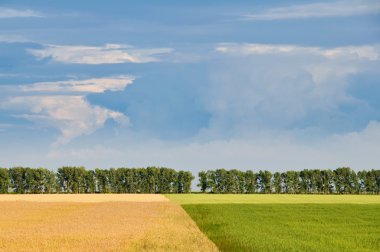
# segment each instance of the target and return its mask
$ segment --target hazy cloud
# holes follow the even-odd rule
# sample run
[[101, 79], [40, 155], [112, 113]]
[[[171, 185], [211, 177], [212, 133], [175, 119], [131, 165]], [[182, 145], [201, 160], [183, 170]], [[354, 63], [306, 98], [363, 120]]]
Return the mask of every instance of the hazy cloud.
[[325, 2], [305, 4], [295, 5], [273, 8], [266, 9], [249, 14], [244, 16], [245, 19], [250, 20], [270, 20], [293, 19], [318, 18], [331, 17], [337, 17], [352, 16], [361, 15], [376, 14], [380, 13], [380, 2], [375, 0], [352, 0], [346, 1]]
[[[334, 48], [304, 47], [293, 45], [237, 44], [221, 44], [216, 49], [222, 57], [219, 66], [214, 68], [210, 76], [210, 85], [205, 93], [204, 102], [212, 117], [207, 128], [203, 129], [200, 136], [205, 137], [212, 135], [219, 137], [229, 133], [240, 136], [248, 134], [256, 134], [262, 130], [275, 129], [286, 129], [303, 130], [309, 128], [313, 128], [318, 131], [351, 130], [358, 126], [358, 116], [362, 119], [367, 116], [366, 120], [371, 119], [377, 108], [371, 108], [365, 100], [361, 100], [351, 95], [347, 90], [350, 84], [349, 77], [363, 73], [374, 73], [379, 74], [380, 49], [378, 45], [351, 46]], [[349, 125], [353, 128], [343, 128]]]
[[[316, 168], [323, 169], [329, 168], [333, 169], [344, 166], [350, 166], [356, 170], [377, 168], [379, 161], [378, 150], [380, 146], [380, 122], [372, 121], [363, 130], [345, 134], [339, 134], [323, 138], [305, 141], [300, 141], [299, 137], [285, 132], [279, 132], [269, 137], [265, 136], [252, 138], [238, 138], [227, 140], [217, 140], [205, 142], [198, 142], [184, 143], [149, 140], [141, 142], [135, 142], [131, 145], [125, 145], [125, 139], [115, 139], [110, 146], [101, 145], [80, 147], [64, 146], [50, 151], [45, 158], [51, 166], [58, 166], [62, 163], [69, 162], [73, 165], [82, 164], [89, 168], [103, 167], [101, 168], [118, 167], [128, 159], [128, 166], [135, 167], [158, 165], [190, 170], [195, 174], [201, 170], [223, 168], [230, 169], [253, 170], [257, 172], [261, 169], [267, 169], [273, 171], [295, 170]], [[42, 162], [35, 159], [36, 165]], [[33, 158], [30, 158], [29, 164], [33, 162]], [[88, 160], [88, 156], [94, 157]]]
[[0, 18], [13, 18], [32, 17], [41, 17], [41, 15], [34, 11], [29, 9], [17, 9], [0, 7]]
[[104, 46], [74, 46], [52, 45], [47, 45], [41, 49], [26, 49], [29, 53], [40, 59], [49, 58], [56, 62], [80, 64], [113, 64], [130, 62], [131, 63], [143, 63], [160, 61], [159, 55], [169, 53], [173, 50], [169, 48], [137, 49], [130, 46], [117, 44], [107, 44]]
[[8, 34], [10, 35], [0, 35], [0, 42], [4, 43], [20, 43], [29, 42], [31, 41], [23, 36], [19, 35], [12, 35]]
[[312, 47], [307, 47], [291, 45], [281, 45], [259, 44], [222, 44], [216, 48], [216, 52], [227, 54], [239, 56], [244, 56], [258, 54], [256, 55], [272, 54], [295, 55], [304, 55], [308, 54], [312, 55], [321, 56], [331, 59], [344, 58], [354, 58], [370, 60], [379, 60], [380, 56], [380, 45], [347, 46], [343, 47], [330, 48]]
[[73, 92], [96, 93], [101, 93], [107, 90], [112, 91], [120, 91], [124, 90], [127, 85], [132, 84], [135, 78], [131, 76], [114, 76], [116, 77], [100, 78], [95, 78], [83, 80], [55, 81], [57, 82], [40, 82], [21, 86], [21, 90], [25, 92]]

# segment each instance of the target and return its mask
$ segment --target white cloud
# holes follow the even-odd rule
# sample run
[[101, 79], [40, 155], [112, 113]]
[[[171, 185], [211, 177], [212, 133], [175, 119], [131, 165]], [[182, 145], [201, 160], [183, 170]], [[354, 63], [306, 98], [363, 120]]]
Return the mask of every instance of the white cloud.
[[83, 80], [56, 81], [54, 82], [39, 82], [28, 85], [21, 86], [21, 90], [25, 92], [73, 92], [96, 93], [101, 93], [107, 90], [114, 91], [120, 91], [124, 90], [127, 85], [132, 84], [135, 78], [131, 76], [114, 76], [116, 77], [100, 78], [95, 78]]
[[330, 59], [345, 58], [352, 58], [370, 60], [380, 60], [380, 45], [349, 46], [326, 49], [319, 47], [307, 47], [291, 45], [281, 45], [259, 44], [222, 44], [216, 48], [216, 52], [227, 54], [240, 56], [272, 54], [276, 55], [308, 55], [322, 56]]
[[[101, 145], [91, 146], [64, 146], [51, 150], [39, 159], [34, 161], [32, 157], [24, 162], [29, 165], [33, 164], [36, 166], [47, 161], [53, 167], [57, 167], [63, 163], [73, 165], [81, 164], [89, 168], [103, 167], [101, 168], [118, 167], [125, 165], [129, 167], [139, 167], [157, 165], [189, 170], [195, 175], [201, 170], [221, 168], [232, 169], [250, 169], [257, 172], [261, 169], [267, 169], [273, 171], [295, 170], [316, 168], [323, 169], [329, 168], [333, 169], [343, 166], [349, 166], [357, 170], [379, 168], [380, 159], [378, 152], [380, 145], [380, 122], [373, 121], [369, 123], [367, 127], [361, 131], [305, 141], [299, 141], [299, 137], [281, 131], [275, 135], [251, 138], [239, 138], [228, 140], [218, 140], [200, 143], [195, 141], [185, 143], [148, 140], [135, 142], [123, 139], [114, 139], [110, 146]], [[125, 146], [125, 142], [132, 143]], [[127, 159], [129, 164], [124, 164]], [[89, 156], [94, 157], [88, 160]]]
[[201, 131], [201, 137], [213, 136], [218, 137], [230, 134], [237, 136], [256, 134], [262, 130], [275, 129], [294, 129], [301, 130], [314, 127], [316, 131], [329, 132], [339, 129], [343, 129], [346, 125], [358, 125], [355, 117], [360, 116], [362, 121], [365, 116], [370, 116], [372, 109], [365, 100], [361, 100], [348, 91], [348, 87], [353, 86], [351, 77], [358, 74], [379, 74], [380, 45], [349, 46], [334, 48], [306, 47], [291, 45], [243, 44], [220, 44], [216, 49], [220, 56], [219, 65], [213, 68], [210, 77], [210, 84], [207, 88], [203, 99], [205, 106], [211, 117], [208, 127]]
[[22, 9], [16, 9], [0, 7], [0, 18], [11, 18], [30, 17], [41, 17], [41, 15], [34, 11], [29, 9], [25, 9], [21, 10]]
[[56, 143], [59, 144], [64, 144], [79, 136], [89, 134], [102, 127], [108, 119], [112, 119], [123, 124], [128, 124], [128, 117], [121, 113], [97, 106], [93, 106], [87, 102], [83, 96], [71, 96], [67, 95], [63, 96], [56, 95], [54, 96], [26, 96], [9, 98], [2, 103], [3, 109], [11, 109], [20, 113], [15, 117], [24, 118], [42, 126], [55, 128], [59, 130], [61, 134]]
[[58, 144], [65, 144], [77, 137], [90, 134], [103, 127], [105, 123], [108, 119], [112, 119], [122, 125], [128, 125], [129, 121], [128, 117], [122, 113], [97, 106], [92, 105], [86, 100], [85, 95], [91, 93], [101, 93], [107, 90], [114, 91], [120, 91], [133, 82], [134, 77], [130, 76], [118, 76], [114, 77], [86, 79], [87, 80], [76, 80], [49, 82], [40, 82], [27, 85], [20, 85], [12, 89], [12, 97], [4, 97], [0, 103], [0, 109], [10, 111], [14, 117], [23, 118], [43, 127], [51, 127], [59, 130], [60, 135], [56, 142]]
[[380, 58], [380, 45], [370, 46], [366, 45], [368, 46], [354, 46], [340, 47], [327, 50], [322, 50], [322, 53], [325, 57], [330, 58], [341, 58], [349, 56], [370, 60], [379, 60]]
[[143, 63], [160, 61], [159, 56], [162, 54], [170, 53], [173, 49], [169, 48], [139, 49], [135, 49], [129, 46], [116, 44], [107, 44], [104, 46], [72, 46], [52, 45], [48, 45], [41, 49], [27, 49], [27, 51], [39, 59], [50, 58], [54, 61], [58, 62], [80, 64], [113, 64], [130, 62], [131, 63]]
[[376, 14], [380, 13], [380, 2], [376, 0], [352, 0], [346, 1], [325, 2], [296, 5], [274, 8], [267, 9], [243, 16], [246, 20], [271, 20], [294, 19], [316, 18], [333, 17], [339, 17], [350, 16], [363, 15]]

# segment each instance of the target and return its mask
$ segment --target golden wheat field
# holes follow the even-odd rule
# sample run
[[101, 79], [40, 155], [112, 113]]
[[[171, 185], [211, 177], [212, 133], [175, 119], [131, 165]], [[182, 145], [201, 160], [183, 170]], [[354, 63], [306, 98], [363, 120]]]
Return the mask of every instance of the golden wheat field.
[[193, 221], [180, 206], [175, 203], [169, 202], [163, 195], [140, 195], [136, 194], [126, 195], [100, 195], [0, 195], [0, 251], [147, 251], [217, 251], [216, 246], [201, 232]]

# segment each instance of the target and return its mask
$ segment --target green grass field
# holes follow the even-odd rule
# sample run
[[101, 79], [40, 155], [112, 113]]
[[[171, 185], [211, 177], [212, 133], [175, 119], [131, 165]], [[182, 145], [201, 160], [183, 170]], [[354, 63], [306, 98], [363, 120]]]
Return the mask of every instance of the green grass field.
[[170, 200], [180, 203], [201, 229], [218, 247], [222, 251], [380, 251], [380, 197], [368, 195], [240, 195], [190, 194], [192, 195], [166, 195]]
[[229, 194], [167, 194], [166, 197], [175, 202], [182, 204], [254, 204], [303, 204], [307, 203], [318, 204], [380, 204], [380, 195], [322, 195], [300, 194]]

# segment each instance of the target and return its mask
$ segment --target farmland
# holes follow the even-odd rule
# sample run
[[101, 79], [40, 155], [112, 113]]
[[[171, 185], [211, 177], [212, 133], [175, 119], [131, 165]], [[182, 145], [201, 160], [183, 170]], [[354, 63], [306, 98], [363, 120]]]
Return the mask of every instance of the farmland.
[[203, 232], [223, 251], [380, 251], [380, 197], [371, 195], [249, 195], [193, 194], [191, 195], [167, 195], [168, 198], [179, 203], [195, 221]]
[[310, 203], [319, 204], [380, 204], [380, 196], [376, 195], [323, 195], [301, 194], [225, 194], [167, 194], [166, 197], [175, 202], [182, 204], [237, 204], [235, 203], [247, 204], [312, 204]]
[[4, 194], [0, 196], [0, 251], [219, 251], [380, 251], [380, 197], [376, 195], [306, 195], [270, 194], [92, 194]]
[[180, 206], [170, 202], [162, 195], [126, 194], [118, 195], [106, 194], [89, 194], [85, 195], [0, 195], [0, 207], [1, 211], [0, 220], [0, 251], [140, 251], [144, 250], [155, 251], [216, 251], [215, 245], [203, 234]]

